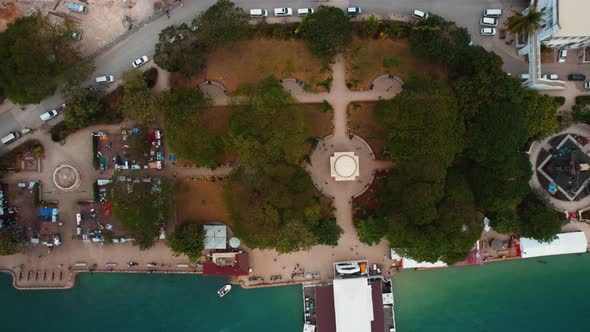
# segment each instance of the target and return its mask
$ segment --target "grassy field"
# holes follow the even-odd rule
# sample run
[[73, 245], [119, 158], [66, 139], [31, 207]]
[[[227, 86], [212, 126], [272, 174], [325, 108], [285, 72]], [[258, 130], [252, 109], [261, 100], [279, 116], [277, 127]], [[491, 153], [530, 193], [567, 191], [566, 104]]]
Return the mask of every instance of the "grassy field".
[[231, 227], [231, 221], [229, 217], [229, 213], [222, 195], [223, 187], [226, 181], [194, 181], [180, 180], [176, 186], [177, 190], [176, 195], [177, 217], [178, 223], [183, 223], [189, 220], [202, 225], [215, 221], [220, 221]]
[[247, 83], [255, 83], [273, 74], [280, 79], [288, 77], [294, 77], [303, 81], [312, 89], [319, 89], [317, 84], [332, 75], [327, 71], [321, 74], [322, 61], [312, 55], [303, 41], [292, 41], [272, 39], [256, 39], [240, 42], [231, 46], [217, 50], [209, 55], [206, 73], [208, 79], [221, 81], [229, 91], [233, 91], [241, 85]]
[[332, 119], [332, 111], [324, 111], [324, 104], [299, 104], [298, 106], [302, 108], [304, 115], [304, 119], [306, 127], [306, 133], [308, 137], [317, 137], [322, 138], [332, 133], [332, 127], [331, 123]]
[[387, 132], [380, 124], [381, 123], [374, 118], [373, 111], [375, 103], [371, 102], [366, 102], [364, 103], [360, 103], [350, 104], [347, 111], [349, 116], [350, 126], [352, 132], [360, 136], [368, 142], [376, 155], [382, 152], [386, 144]]
[[439, 66], [422, 61], [413, 55], [407, 41], [387, 39], [379, 40], [365, 40], [355, 39], [347, 52], [347, 82], [351, 84], [353, 88], [364, 89], [368, 89], [372, 81], [377, 77], [383, 74], [390, 74], [398, 76], [403, 80], [406, 80], [413, 76], [422, 77], [428, 77], [433, 74], [445, 77], [444, 69]]

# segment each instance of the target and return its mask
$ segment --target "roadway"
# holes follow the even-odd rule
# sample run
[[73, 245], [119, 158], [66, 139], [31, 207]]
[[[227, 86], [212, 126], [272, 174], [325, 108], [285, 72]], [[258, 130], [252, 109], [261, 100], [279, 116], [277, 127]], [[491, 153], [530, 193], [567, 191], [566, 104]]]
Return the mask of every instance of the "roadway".
[[[505, 59], [507, 71], [519, 71], [526, 72], [527, 66], [523, 59], [510, 54], [510, 49], [496, 37], [482, 37], [479, 33], [479, 20], [485, 8], [501, 8], [505, 10], [504, 18], [508, 16], [508, 10], [524, 8], [529, 1], [523, 0], [444, 0], [399, 0], [395, 1], [379, 0], [366, 0], [361, 3], [339, 0], [334, 0], [327, 2], [320, 2], [304, 0], [240, 0], [235, 3], [247, 11], [253, 8], [265, 8], [272, 12], [273, 7], [286, 7], [299, 8], [316, 7], [323, 4], [344, 8], [351, 6], [362, 6], [364, 15], [375, 14], [379, 16], [392, 18], [407, 17], [413, 9], [417, 9], [438, 14], [467, 28], [471, 32], [474, 44], [483, 46], [487, 49], [495, 51]], [[189, 22], [199, 13], [215, 3], [215, 0], [185, 0], [183, 6], [170, 11], [170, 18], [163, 16], [147, 24], [123, 41], [95, 59], [96, 70], [92, 78], [111, 73], [118, 80], [122, 73], [132, 68], [130, 63], [141, 55], [153, 56], [160, 31], [169, 25]], [[58, 90], [56, 94], [44, 100], [38, 105], [26, 105], [26, 110], [22, 111], [18, 105], [14, 105], [7, 100], [0, 106], [0, 135], [4, 136], [11, 131], [19, 130], [25, 127], [34, 128], [47, 128], [58, 121], [62, 115], [45, 125], [38, 116], [47, 110], [55, 108], [63, 103], [63, 99]], [[4, 153], [7, 149], [16, 145], [0, 146], [0, 154]], [[267, 20], [286, 20], [271, 17]]]

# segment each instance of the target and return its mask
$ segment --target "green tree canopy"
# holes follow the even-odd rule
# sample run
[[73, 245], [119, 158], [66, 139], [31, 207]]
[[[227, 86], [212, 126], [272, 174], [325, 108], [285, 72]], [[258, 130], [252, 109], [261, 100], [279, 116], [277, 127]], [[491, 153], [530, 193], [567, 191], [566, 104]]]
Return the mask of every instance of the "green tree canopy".
[[501, 104], [491, 105], [482, 109], [472, 122], [468, 129], [468, 147], [467, 152], [469, 157], [476, 161], [481, 163], [490, 162], [502, 162], [519, 150], [526, 142], [528, 137], [522, 110], [519, 105], [514, 105], [503, 103]]
[[204, 121], [203, 114], [210, 105], [210, 99], [206, 97], [200, 90], [194, 90], [187, 88], [177, 88], [170, 91], [166, 91], [162, 93], [159, 99], [159, 103], [166, 116], [165, 121], [165, 127], [167, 134], [168, 142], [172, 150], [179, 155], [180, 158], [190, 160], [207, 167], [215, 167], [223, 161], [224, 153], [224, 147], [222, 139], [222, 133], [218, 133], [211, 130]]
[[559, 103], [554, 98], [544, 95], [539, 94], [537, 91], [527, 89], [524, 102], [524, 120], [526, 125], [529, 138], [537, 139], [554, 133], [557, 129], [559, 125], [557, 118], [557, 111], [559, 107]]
[[159, 41], [155, 47], [154, 61], [160, 67], [168, 71], [173, 72], [179, 71], [184, 75], [189, 77], [205, 68], [210, 48], [206, 43], [200, 41], [198, 37], [198, 33], [191, 30], [185, 23], [179, 26], [170, 26], [161, 31], [159, 37]]
[[79, 60], [77, 53], [71, 46], [72, 41], [63, 34], [70, 28], [71, 23], [54, 24], [47, 16], [36, 14], [19, 18], [14, 22], [9, 24], [6, 30], [0, 33], [0, 84], [0, 88], [9, 99], [18, 104], [35, 104], [54, 93], [60, 74], [70, 65]]
[[122, 102], [122, 109], [124, 116], [136, 121], [141, 124], [145, 124], [154, 120], [156, 112], [156, 100], [149, 89], [141, 71], [137, 69], [133, 69], [122, 74], [122, 77], [124, 85], [124, 94]]
[[468, 31], [464, 28], [457, 27], [454, 22], [450, 22], [439, 16], [431, 14], [427, 19], [417, 21], [410, 31], [409, 40], [412, 45], [412, 50], [420, 56], [427, 57], [435, 63], [448, 64], [453, 62], [457, 52], [467, 47], [470, 42], [470, 37]]
[[303, 157], [307, 149], [303, 111], [294, 104], [294, 100], [291, 94], [283, 89], [279, 81], [273, 77], [268, 77], [255, 86], [244, 87], [239, 93], [244, 96], [234, 100], [235, 107], [231, 110], [230, 129], [226, 139], [226, 143], [230, 151], [253, 166], [260, 167], [267, 165], [275, 165], [282, 162], [289, 164], [298, 164]]
[[168, 237], [167, 243], [172, 251], [178, 254], [184, 254], [192, 261], [198, 260], [201, 256], [204, 249], [204, 241], [205, 233], [202, 225], [186, 222], [177, 226], [172, 234]]
[[369, 216], [367, 217], [354, 220], [355, 227], [357, 231], [358, 237], [360, 241], [368, 245], [374, 245], [378, 244], [385, 235], [387, 228], [387, 224], [384, 219], [373, 216]]
[[432, 163], [423, 167], [435, 167], [437, 162], [445, 170], [454, 159], [455, 155], [463, 149], [465, 131], [462, 117], [459, 113], [453, 93], [439, 82], [435, 81], [409, 81], [402, 92], [394, 98], [390, 100], [378, 102], [375, 108], [376, 116], [389, 128], [389, 147], [395, 160], [409, 160], [417, 163], [421, 161]]
[[336, 55], [344, 50], [348, 44], [352, 42], [353, 25], [349, 18], [342, 9], [330, 6], [320, 6], [315, 13], [305, 16], [301, 23], [301, 31], [311, 52], [317, 56], [324, 59], [330, 60]]
[[320, 244], [334, 246], [338, 245], [338, 241], [340, 237], [344, 230], [337, 224], [336, 218], [331, 218], [329, 219], [325, 219], [320, 221], [313, 231], [317, 237], [319, 245]]
[[501, 234], [511, 235], [512, 234], [518, 234], [520, 231], [520, 221], [518, 215], [516, 215], [514, 211], [510, 210], [503, 210], [498, 212], [491, 215], [491, 226], [493, 230]]
[[67, 104], [67, 110], [64, 114], [66, 123], [69, 128], [76, 129], [85, 128], [94, 122], [103, 109], [103, 105], [98, 100], [95, 93], [85, 88], [73, 88], [65, 92], [64, 97], [65, 101]]
[[530, 237], [542, 242], [549, 242], [555, 239], [557, 234], [561, 233], [562, 222], [559, 218], [557, 212], [553, 209], [545, 205], [541, 202], [532, 194], [524, 201], [520, 210], [521, 228], [521, 235], [525, 237]]
[[149, 183], [144, 182], [136, 183], [121, 182], [114, 179], [110, 186], [111, 200], [113, 207], [113, 214], [122, 224], [124, 229], [128, 234], [135, 239], [134, 244], [139, 246], [142, 250], [150, 248], [154, 244], [154, 239], [158, 237], [160, 228], [165, 226], [171, 211], [174, 207], [174, 195], [173, 184], [168, 180], [164, 178], [158, 178]]
[[236, 7], [233, 2], [226, 0], [218, 0], [215, 4], [202, 13], [194, 19], [193, 26], [198, 26], [199, 40], [200, 43], [204, 43], [212, 49], [225, 46], [228, 44], [244, 39], [249, 35], [249, 18], [242, 8]]
[[506, 22], [506, 25], [509, 30], [514, 33], [530, 35], [534, 33], [541, 28], [545, 21], [544, 17], [545, 7], [544, 7], [539, 11], [536, 6], [531, 5], [527, 8], [528, 12], [524, 15], [522, 11], [514, 10], [512, 12], [513, 16], [510, 16]]

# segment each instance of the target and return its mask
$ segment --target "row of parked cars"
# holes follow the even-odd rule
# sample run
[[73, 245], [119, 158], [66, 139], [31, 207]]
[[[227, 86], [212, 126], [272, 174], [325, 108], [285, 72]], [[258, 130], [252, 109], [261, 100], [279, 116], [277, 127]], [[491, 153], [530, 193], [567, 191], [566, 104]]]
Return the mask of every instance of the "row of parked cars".
[[[278, 17], [282, 17], [293, 16], [293, 8], [274, 8], [274, 16]], [[264, 9], [250, 9], [250, 18], [262, 18], [268, 16], [268, 10]], [[346, 12], [348, 15], [353, 16], [362, 15], [362, 8], [358, 7], [347, 7]], [[314, 14], [314, 8], [298, 8], [297, 11], [297, 16], [303, 17], [309, 14]], [[415, 10], [412, 12], [412, 16], [419, 19], [424, 19], [428, 18], [429, 14], [420, 10]]]
[[495, 27], [498, 25], [498, 20], [502, 15], [502, 9], [485, 9], [483, 12], [483, 16], [480, 21], [480, 24], [482, 27], [480, 31], [481, 35], [486, 36], [494, 36], [497, 31]]

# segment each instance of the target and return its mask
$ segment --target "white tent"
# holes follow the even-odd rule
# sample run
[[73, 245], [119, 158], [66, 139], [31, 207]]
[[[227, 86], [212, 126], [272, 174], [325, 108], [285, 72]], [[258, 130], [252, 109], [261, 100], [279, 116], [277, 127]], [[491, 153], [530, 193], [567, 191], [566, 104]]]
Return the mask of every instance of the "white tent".
[[339, 332], [370, 332], [373, 319], [373, 307], [371, 287], [368, 283], [366, 276], [361, 278], [339, 279], [333, 280], [333, 287], [335, 311], [336, 329]]
[[205, 236], [204, 243], [204, 249], [226, 249], [227, 229], [225, 225], [204, 225]]
[[440, 261], [432, 262], [418, 262], [410, 258], [402, 257], [395, 252], [394, 249], [391, 249], [391, 259], [396, 260], [401, 262], [401, 268], [428, 268], [447, 267], [448, 265], [444, 262]]
[[522, 254], [522, 258], [526, 258], [556, 255], [578, 253], [586, 252], [588, 243], [584, 232], [573, 232], [571, 233], [564, 233], [558, 234], [556, 239], [549, 243], [543, 243], [533, 239], [527, 238], [520, 238], [520, 245]]

